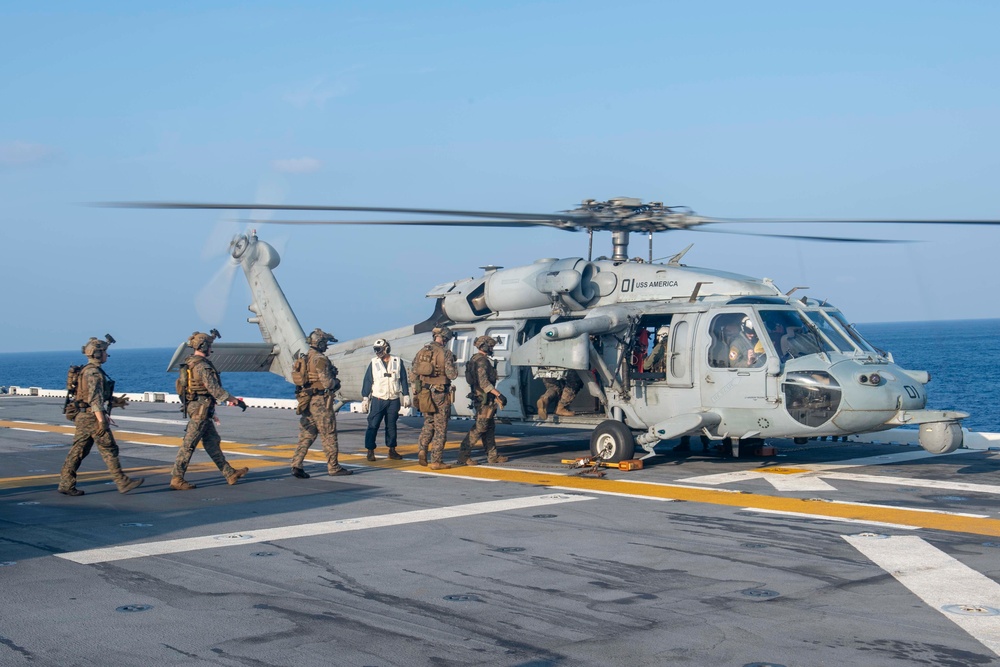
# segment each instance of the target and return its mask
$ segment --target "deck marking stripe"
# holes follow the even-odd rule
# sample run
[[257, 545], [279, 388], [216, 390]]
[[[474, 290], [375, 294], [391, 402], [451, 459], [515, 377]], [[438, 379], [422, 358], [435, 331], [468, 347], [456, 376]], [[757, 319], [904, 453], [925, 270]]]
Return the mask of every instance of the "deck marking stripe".
[[824, 478], [837, 479], [870, 483], [917, 487], [982, 493], [987, 494], [1000, 494], [1000, 485], [992, 485], [962, 482], [956, 482], [926, 479], [882, 476], [853, 473], [842, 473], [833, 472], [821, 474]]
[[742, 510], [744, 511], [763, 514], [777, 515], [796, 518], [805, 518], [817, 520], [843, 522], [886, 527], [907, 530], [918, 530], [917, 526], [890, 523], [873, 520], [846, 518], [832, 516], [819, 514], [809, 514], [794, 512], [747, 507]]
[[778, 491], [836, 491], [836, 488], [817, 477], [797, 475], [767, 475], [763, 478], [768, 482]]
[[890, 574], [920, 599], [938, 611], [996, 654], [1000, 656], [1000, 615], [969, 615], [950, 613], [944, 608], [950, 605], [962, 605], [1000, 608], [1000, 584], [970, 568], [916, 536], [893, 536], [881, 539], [869, 536], [845, 535], [844, 539], [870, 560]]
[[560, 493], [518, 498], [363, 517], [352, 517], [339, 520], [263, 529], [247, 529], [224, 534], [125, 545], [58, 554], [57, 557], [83, 564], [93, 564], [135, 558], [296, 538], [447, 519], [538, 507], [594, 499], [587, 496]]

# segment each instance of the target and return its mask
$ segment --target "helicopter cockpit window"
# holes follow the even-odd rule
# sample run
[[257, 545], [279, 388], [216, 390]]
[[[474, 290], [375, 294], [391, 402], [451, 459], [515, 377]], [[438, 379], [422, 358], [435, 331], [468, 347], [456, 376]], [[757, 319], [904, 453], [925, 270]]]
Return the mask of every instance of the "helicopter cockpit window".
[[740, 313], [726, 313], [715, 316], [710, 329], [712, 340], [709, 349], [709, 365], [714, 368], [760, 368], [766, 363], [767, 347], [757, 335], [757, 326], [750, 314]]
[[822, 334], [841, 352], [853, 353], [857, 350], [854, 345], [848, 337], [840, 331], [839, 327], [825, 317], [823, 311], [807, 311], [807, 316], [817, 327]]
[[760, 310], [759, 313], [773, 347], [778, 351], [782, 362], [789, 359], [822, 352], [832, 352], [835, 348], [828, 343], [825, 339], [817, 335], [798, 311], [788, 310]]
[[882, 353], [865, 339], [846, 319], [840, 311], [833, 311], [826, 314], [837, 321], [855, 343], [859, 347], [866, 352], [873, 354], [881, 355]]

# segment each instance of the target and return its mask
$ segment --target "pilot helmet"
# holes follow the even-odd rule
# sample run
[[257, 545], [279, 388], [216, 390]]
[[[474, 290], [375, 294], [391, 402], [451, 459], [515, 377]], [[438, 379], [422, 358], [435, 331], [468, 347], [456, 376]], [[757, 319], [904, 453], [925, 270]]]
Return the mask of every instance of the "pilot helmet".
[[102, 352], [106, 352], [110, 343], [92, 336], [86, 344], [82, 346], [81, 350], [85, 356], [96, 359]]
[[381, 339], [376, 340], [373, 346], [373, 350], [376, 355], [381, 356], [384, 354], [389, 354], [391, 351], [391, 346], [389, 342], [385, 339]]
[[432, 333], [433, 336], [440, 336], [444, 339], [445, 343], [453, 338], [453, 334], [451, 330], [446, 326], [441, 326], [433, 328]]
[[746, 335], [756, 335], [754, 327], [753, 322], [749, 316], [744, 316], [741, 323], [741, 331]]
[[665, 325], [658, 328], [656, 334], [656, 339], [659, 340], [668, 337], [670, 332], [670, 325]]
[[337, 339], [333, 335], [326, 332], [319, 328], [317, 328], [306, 338], [309, 346], [321, 352], [326, 351], [328, 342], [337, 342]]
[[498, 343], [497, 339], [486, 335], [481, 335], [475, 339], [474, 344], [475, 348], [486, 351], [488, 353], [492, 352], [494, 348]]
[[193, 349], [204, 353], [208, 353], [212, 346], [213, 342], [222, 336], [217, 329], [212, 329], [210, 333], [194, 332], [188, 340], [186, 344]]

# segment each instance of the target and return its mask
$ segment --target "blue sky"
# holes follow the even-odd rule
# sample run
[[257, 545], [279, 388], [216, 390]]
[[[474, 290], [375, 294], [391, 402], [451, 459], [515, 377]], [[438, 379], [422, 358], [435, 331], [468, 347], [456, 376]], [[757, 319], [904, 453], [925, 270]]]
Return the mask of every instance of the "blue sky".
[[[218, 326], [227, 341], [260, 339], [255, 326], [244, 323], [250, 294], [239, 276], [227, 304], [217, 290], [209, 322], [195, 309], [196, 296], [219, 270], [233, 225], [217, 213], [107, 210], [79, 204], [111, 200], [168, 200], [432, 207], [534, 212], [570, 209], [583, 199], [629, 196], [687, 206], [709, 216], [1000, 218], [996, 184], [1000, 166], [999, 4], [992, 2], [909, 2], [578, 2], [0, 3], [0, 179], [5, 327], [0, 327], [0, 351], [75, 349], [90, 336], [111, 332], [123, 347], [174, 346], [196, 329]], [[685, 262], [772, 278], [782, 290], [805, 284], [812, 296], [831, 299], [855, 322], [1000, 317], [996, 260], [1000, 228], [801, 228], [795, 231], [921, 240], [917, 244], [856, 246], [686, 233], [658, 235], [655, 256], [667, 256], [694, 242]], [[544, 256], [586, 256], [587, 236], [552, 230], [456, 230], [355, 227], [279, 227], [260, 224], [257, 234], [282, 249], [277, 277], [306, 330], [319, 326], [345, 339], [423, 320], [433, 307], [423, 294], [438, 283], [479, 274], [482, 264], [516, 266]], [[594, 254], [610, 253], [610, 238], [597, 234]], [[645, 238], [634, 240], [631, 254], [645, 254]]]

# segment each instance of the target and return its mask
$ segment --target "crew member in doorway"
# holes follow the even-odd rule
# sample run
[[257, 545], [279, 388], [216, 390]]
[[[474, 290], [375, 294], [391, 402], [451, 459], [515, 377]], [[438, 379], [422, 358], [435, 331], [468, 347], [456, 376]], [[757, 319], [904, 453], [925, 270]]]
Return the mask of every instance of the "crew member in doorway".
[[668, 340], [670, 329], [670, 325], [664, 325], [659, 328], [656, 333], [656, 342], [646, 362], [646, 368], [649, 372], [666, 373], [666, 360], [668, 356]]
[[569, 407], [572, 403], [583, 384], [577, 373], [570, 370], [545, 367], [535, 369], [535, 376], [541, 379], [546, 389], [536, 403], [539, 419], [544, 420], [548, 418], [548, 408], [551, 400], [558, 397], [559, 401], [554, 414], [558, 416], [575, 416], [574, 411]]

